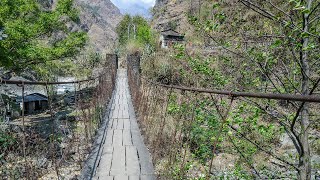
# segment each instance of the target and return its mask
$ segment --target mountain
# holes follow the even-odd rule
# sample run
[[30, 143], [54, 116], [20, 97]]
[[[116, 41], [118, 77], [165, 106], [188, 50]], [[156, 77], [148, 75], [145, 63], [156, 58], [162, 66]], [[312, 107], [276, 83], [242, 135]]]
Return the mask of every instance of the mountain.
[[[76, 23], [65, 19], [66, 24], [70, 31], [76, 31], [83, 30], [88, 32], [89, 40], [89, 47], [95, 51], [101, 53], [114, 48], [117, 39], [117, 35], [115, 29], [117, 25], [122, 19], [122, 15], [119, 9], [109, 0], [74, 0], [75, 7], [79, 9], [80, 22]], [[39, 0], [43, 7], [49, 10], [55, 8], [58, 0]], [[59, 38], [59, 36], [63, 36], [63, 33], [60, 32], [56, 33], [56, 38]]]
[[[83, 30], [87, 32], [89, 38], [88, 45], [80, 52], [83, 54], [87, 54], [88, 50], [99, 53], [113, 53], [116, 46], [117, 40], [116, 26], [121, 20], [123, 16], [118, 8], [109, 0], [74, 0], [74, 5], [79, 11], [79, 22], [74, 22], [66, 17], [61, 17], [61, 21], [65, 22], [66, 25], [69, 31], [74, 32]], [[59, 0], [38, 0], [38, 1], [46, 12], [56, 8], [57, 2]], [[65, 33], [61, 31], [56, 31], [47, 41], [54, 41], [64, 37]], [[10, 79], [12, 76], [12, 74], [7, 74], [7, 72], [0, 68], [0, 77]], [[37, 80], [33, 73], [28, 72], [23, 76], [30, 80]]]
[[172, 29], [184, 34], [188, 37], [189, 36], [193, 36], [193, 27], [189, 24], [187, 14], [190, 8], [190, 1], [188, 0], [156, 0], [155, 6], [154, 7], [152, 11], [152, 19], [151, 24], [152, 28], [158, 30], [156, 31], [160, 31], [168, 29]]
[[82, 29], [88, 32], [89, 40], [89, 44], [95, 51], [100, 52], [104, 52], [113, 49], [116, 43], [117, 39], [117, 35], [115, 29], [117, 25], [122, 19], [122, 15], [119, 9], [109, 0], [76, 0], [75, 4], [79, 7], [80, 11], [80, 19], [81, 29]]
[[129, 7], [121, 8], [120, 10], [122, 14], [139, 15], [143, 16], [144, 17], [149, 19], [151, 18], [151, 14], [149, 13], [149, 9], [142, 5], [135, 3], [133, 4]]
[[155, 7], [164, 5], [165, 4], [170, 0], [156, 0], [155, 5]]
[[120, 10], [122, 14], [139, 15], [140, 15], [146, 18], [151, 19], [151, 15], [149, 9], [150, 8], [154, 5], [152, 2], [146, 1], [140, 1], [134, 0], [130, 1], [116, 0], [111, 0]]

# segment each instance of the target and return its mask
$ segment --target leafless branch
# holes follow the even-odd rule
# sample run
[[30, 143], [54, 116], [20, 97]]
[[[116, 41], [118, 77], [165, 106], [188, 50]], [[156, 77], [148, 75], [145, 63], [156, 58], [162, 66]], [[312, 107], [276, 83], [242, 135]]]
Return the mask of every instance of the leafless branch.
[[[259, 108], [272, 117], [276, 119], [277, 119], [277, 121], [285, 130], [288, 135], [292, 141], [299, 154], [302, 152], [302, 148], [301, 150], [302, 144], [299, 139], [296, 132], [293, 130], [294, 131], [290, 131], [289, 126], [281, 120], [278, 116], [273, 113], [268, 111], [267, 109], [263, 107], [259, 104], [258, 103], [248, 99], [244, 98], [246, 100], [244, 101], [250, 102], [254, 104]], [[287, 117], [284, 115], [281, 116], [288, 121]]]
[[260, 150], [264, 152], [274, 158], [292, 167], [297, 170], [298, 170], [298, 169], [295, 164], [289, 162], [277, 156], [273, 153], [271, 151], [267, 150], [245, 136], [245, 135], [238, 131], [239, 130], [231, 125], [228, 125], [230, 128], [243, 138], [255, 146]]
[[[228, 125], [229, 127], [237, 133], [241, 135], [244, 139], [248, 141], [252, 144], [256, 146], [257, 148], [271, 156], [286, 164], [291, 166], [296, 169], [298, 168], [293, 164], [289, 162], [278, 157], [270, 151], [266, 150], [262, 147], [256, 143], [247, 138], [244, 134], [240, 133], [236, 128], [229, 124]], [[212, 99], [217, 112], [218, 112], [218, 113], [221, 119], [222, 117], [223, 119], [223, 116], [221, 112], [212, 95], [211, 94], [211, 99]]]
[[320, 7], [320, 1], [310, 12], [308, 16], [308, 18], [315, 12], [318, 7]]
[[[288, 23], [285, 21], [277, 19], [275, 15], [260, 7], [249, 1], [245, 0], [240, 0], [240, 2], [249, 8], [261, 15], [269, 19], [280, 23], [280, 24], [285, 26]], [[292, 23], [291, 24], [289, 27], [292, 29], [296, 28], [297, 29], [301, 32], [307, 33], [309, 35], [318, 38], [320, 38], [319, 36], [311, 33], [300, 28], [296, 25]]]
[[316, 17], [315, 17], [311, 20], [310, 20], [308, 24], [311, 24], [315, 21], [319, 19], [320, 19], [320, 15]]
[[230, 140], [233, 146], [236, 150], [246, 162], [255, 173], [252, 174], [255, 176], [256, 176], [256, 178], [262, 179], [262, 178], [259, 173], [253, 165], [249, 161], [241, 151], [239, 147], [237, 146], [236, 145], [229, 135], [228, 134], [229, 142]]
[[269, 4], [276, 9], [284, 14], [290, 19], [292, 24], [294, 23], [292, 17], [282, 9], [281, 10], [278, 6], [274, 5], [271, 1], [268, 1]]

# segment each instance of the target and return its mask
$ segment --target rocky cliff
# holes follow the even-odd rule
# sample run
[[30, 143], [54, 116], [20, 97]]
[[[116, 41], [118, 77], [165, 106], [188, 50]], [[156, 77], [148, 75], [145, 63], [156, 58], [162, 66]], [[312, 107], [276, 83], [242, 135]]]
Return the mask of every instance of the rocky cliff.
[[[80, 22], [76, 23], [65, 20], [68, 27], [70, 31], [76, 31], [83, 30], [88, 32], [89, 40], [89, 47], [95, 51], [100, 52], [108, 51], [113, 48], [115, 44], [117, 39], [117, 35], [115, 31], [115, 28], [122, 18], [122, 14], [121, 14], [119, 9], [109, 0], [74, 0], [74, 4], [79, 10]], [[54, 9], [58, 0], [41, 0], [39, 1], [43, 6], [44, 8], [49, 9]], [[61, 34], [57, 34], [58, 37]]]
[[[79, 10], [80, 22], [74, 22], [69, 19], [63, 16], [60, 20], [64, 21], [68, 29], [73, 32], [82, 30], [88, 32], [89, 42], [82, 54], [86, 54], [88, 50], [102, 54], [106, 52], [109, 53], [113, 53], [117, 42], [117, 34], [115, 29], [117, 25], [122, 19], [122, 15], [117, 7], [109, 0], [74, 0], [74, 6]], [[55, 8], [58, 0], [38, 0], [44, 10], [49, 11]], [[53, 35], [48, 41], [53, 41], [65, 36], [64, 32], [60, 31], [56, 31]], [[0, 67], [0, 77], [6, 79], [10, 79], [12, 76], [11, 72], [7, 72]], [[36, 80], [33, 73], [27, 72], [23, 76], [30, 80]]]
[[169, 0], [156, 0], [155, 6], [158, 7], [156, 6], [161, 6], [167, 3]]
[[[67, 26], [70, 31], [76, 31], [83, 30], [88, 32], [89, 39], [89, 43], [87, 47], [95, 51], [100, 52], [104, 52], [109, 51], [114, 48], [114, 43], [116, 42], [117, 36], [115, 29], [118, 24], [122, 18], [120, 11], [110, 0], [74, 0], [74, 4], [79, 10], [80, 18], [80, 22], [76, 23], [72, 22], [67, 22]], [[47, 9], [54, 9], [57, 3], [57, 0], [39, 0], [43, 7]], [[61, 34], [57, 34], [58, 37]]]
[[152, 16], [153, 16], [151, 24], [153, 28], [159, 31], [165, 30], [170, 28], [179, 32], [186, 35], [186, 37], [191, 36], [193, 33], [192, 34], [193, 30], [190, 25], [188, 21], [187, 14], [190, 8], [190, 0], [156, 0], [156, 2], [155, 7], [154, 7], [152, 12], [153, 12]]
[[89, 40], [89, 44], [95, 51], [102, 52], [109, 51], [114, 48], [117, 39], [117, 35], [115, 31], [115, 28], [122, 18], [120, 11], [110, 0], [76, 0], [76, 5], [79, 6], [80, 12], [80, 19], [81, 29], [88, 31]]

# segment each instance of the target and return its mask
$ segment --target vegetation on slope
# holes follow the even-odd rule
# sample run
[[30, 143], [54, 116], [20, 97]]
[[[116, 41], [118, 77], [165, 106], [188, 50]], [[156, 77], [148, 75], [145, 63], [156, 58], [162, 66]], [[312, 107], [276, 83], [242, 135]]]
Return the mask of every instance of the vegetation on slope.
[[153, 51], [155, 47], [156, 44], [155, 35], [150, 26], [147, 20], [141, 16], [137, 15], [133, 17], [127, 14], [118, 25], [116, 29], [117, 29], [117, 33], [119, 37], [120, 48], [125, 50], [129, 53], [134, 53], [137, 51], [143, 52], [146, 48], [149, 51]]
[[[87, 33], [80, 28], [79, 11], [75, 6], [73, 0], [0, 0], [0, 32], [6, 34], [0, 40], [0, 81], [7, 80], [12, 77], [23, 80], [24, 78], [35, 81], [57, 81], [57, 77], [61, 76], [76, 77], [80, 79], [86, 79], [100, 75], [99, 80], [65, 86], [60, 86], [60, 95], [56, 85], [37, 86], [33, 85], [14, 85], [0, 84], [0, 113], [0, 179], [78, 179], [82, 169], [83, 164], [91, 150], [94, 137], [103, 120], [107, 102], [112, 95], [114, 71], [111, 66], [114, 57], [102, 62], [101, 55], [89, 48], [82, 52], [88, 40]], [[20, 97], [22, 92], [26, 95], [41, 92], [45, 102], [22, 102]], [[23, 111], [28, 113], [23, 115]], [[33, 112], [29, 112], [30, 108]]]
[[45, 8], [35, 0], [5, 0], [0, 2], [0, 26], [4, 28], [4, 32], [9, 37], [0, 41], [0, 66], [8, 70], [18, 73], [27, 70], [34, 70], [40, 66], [45, 69], [50, 66], [50, 62], [60, 60], [59, 63], [63, 62], [63, 59], [75, 56], [85, 44], [87, 38], [85, 32], [79, 31], [72, 32], [65, 24], [70, 23], [73, 21], [78, 21], [78, 12], [73, 6], [73, 0], [59, 0], [56, 6], [53, 10]]
[[[175, 49], [159, 51], [142, 59], [142, 73], [152, 79], [163, 83], [196, 87], [236, 91], [307, 95], [316, 93], [319, 89], [319, 22], [319, 3], [315, 1], [248, 1], [244, 0], [210, 1], [191, 1], [189, 9], [185, 9], [190, 24], [196, 31], [193, 37], [201, 37], [201, 43], [194, 43], [188, 37], [186, 45], [178, 45]], [[219, 157], [223, 154], [230, 154], [237, 157], [234, 161], [235, 166], [230, 168], [227, 173], [234, 177], [240, 177], [245, 179], [266, 178], [278, 178], [309, 179], [318, 177], [319, 164], [317, 160], [319, 156], [319, 147], [318, 104], [287, 101], [261, 100], [242, 98], [233, 105], [232, 111], [228, 114], [227, 123], [220, 135], [217, 128], [221, 126], [222, 120], [211, 101], [217, 102], [221, 111], [225, 112], [228, 107], [228, 100], [202, 97], [191, 105], [196, 109], [195, 121], [191, 126], [191, 141], [186, 143], [194, 158], [189, 159], [192, 165], [197, 166], [200, 161], [204, 167], [208, 168], [208, 164], [213, 156]], [[189, 116], [180, 104], [177, 95], [173, 95], [168, 108], [172, 115], [174, 119], [188, 119]], [[218, 154], [212, 154], [213, 139], [217, 139], [219, 135]], [[171, 5], [179, 6], [179, 1], [170, 1]], [[221, 173], [214, 171], [213, 175], [224, 177]], [[165, 152], [162, 160], [166, 163]], [[193, 177], [174, 177], [183, 179]], [[157, 167], [162, 163], [159, 159]]]

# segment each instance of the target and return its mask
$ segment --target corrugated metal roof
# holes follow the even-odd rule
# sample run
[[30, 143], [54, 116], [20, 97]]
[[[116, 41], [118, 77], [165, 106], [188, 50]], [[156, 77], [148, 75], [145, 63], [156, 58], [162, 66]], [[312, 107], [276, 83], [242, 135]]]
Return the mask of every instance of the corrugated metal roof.
[[[41, 101], [48, 101], [48, 98], [44, 95], [38, 93], [35, 93], [27, 95], [24, 97], [24, 102], [28, 102]], [[17, 100], [17, 102], [22, 102], [22, 97], [18, 97]]]
[[167, 29], [169, 30], [165, 30], [161, 32], [161, 35], [164, 35], [169, 36], [167, 35], [174, 36], [184, 36], [175, 31], [171, 29]]

